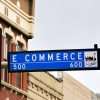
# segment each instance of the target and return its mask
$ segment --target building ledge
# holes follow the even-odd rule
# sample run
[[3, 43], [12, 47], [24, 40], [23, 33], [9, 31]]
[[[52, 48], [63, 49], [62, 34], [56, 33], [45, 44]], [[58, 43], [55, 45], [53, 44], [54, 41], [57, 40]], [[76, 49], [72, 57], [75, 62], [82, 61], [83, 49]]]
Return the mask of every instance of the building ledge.
[[3, 86], [8, 88], [12, 90], [13, 91], [17, 92], [25, 96], [29, 95], [27, 93], [27, 92], [20, 89], [8, 83], [3, 81], [2, 79], [1, 81], [1, 85], [3, 85]]
[[8, 83], [3, 81], [2, 79], [1, 82], [1, 86], [2, 86], [11, 90], [12, 91], [14, 91], [17, 95], [19, 93], [24, 96], [28, 98], [33, 100], [33, 97], [26, 91], [20, 89]]
[[25, 13], [24, 11], [20, 9], [14, 4], [9, 0], [0, 0], [8, 6], [12, 5], [10, 6], [13, 7], [15, 10], [16, 8], [16, 13], [20, 14], [18, 13], [19, 11], [21, 15], [22, 13], [23, 17], [29, 18], [27, 19], [31, 20], [29, 21], [32, 22], [34, 23], [33, 19], [34, 21], [34, 17], [29, 15], [30, 14]]
[[13, 27], [18, 30], [30, 39], [33, 38], [33, 34], [26, 31], [25, 29], [18, 25], [14, 22], [11, 20], [6, 16], [0, 13], [0, 18], [1, 18], [6, 22], [8, 23]]
[[[37, 73], [37, 72], [36, 73], [35, 72], [33, 73], [31, 72], [29, 73], [30, 82], [32, 82], [33, 84], [38, 84], [38, 87], [41, 87], [47, 89], [48, 91], [51, 91], [51, 94], [57, 93], [57, 95], [60, 95], [63, 96], [63, 94], [62, 94], [62, 82], [60, 82], [54, 78], [50, 75], [45, 72], [43, 72], [41, 73], [41, 72], [39, 72]], [[47, 81], [43, 81], [43, 77], [48, 78], [49, 75], [49, 79], [48, 82], [50, 82], [51, 81], [52, 83], [48, 83], [48, 84], [46, 83]], [[56, 84], [56, 87], [55, 88], [53, 88], [55, 84]], [[60, 85], [60, 87], [59, 88], [57, 88]], [[53, 84], [55, 82], [55, 84]], [[52, 86], [51, 84], [53, 84]], [[41, 77], [41, 78], [38, 78]], [[60, 84], [58, 85], [58, 84]], [[40, 75], [41, 74], [41, 75]], [[34, 80], [33, 79], [34, 79]], [[56, 83], [57, 83], [57, 84]]]
[[7, 61], [2, 61], [1, 64], [2, 67], [7, 67], [8, 63]]

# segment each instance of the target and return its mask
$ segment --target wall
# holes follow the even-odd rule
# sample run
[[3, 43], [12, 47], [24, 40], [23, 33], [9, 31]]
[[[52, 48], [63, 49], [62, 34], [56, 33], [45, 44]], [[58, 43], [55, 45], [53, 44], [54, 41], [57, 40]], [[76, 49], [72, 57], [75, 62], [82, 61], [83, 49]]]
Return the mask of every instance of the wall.
[[[0, 90], [0, 100], [8, 100], [7, 98], [9, 98], [9, 100], [28, 100], [19, 94], [17, 96], [16, 93], [13, 93], [11, 92], [9, 93], [9, 90], [7, 90], [6, 88], [4, 89], [2, 88], [2, 90]], [[19, 96], [18, 96], [19, 95]]]
[[[32, 96], [32, 100], [62, 100], [63, 96], [62, 91], [62, 81], [60, 81], [56, 79], [51, 75], [47, 73], [43, 72], [35, 72], [33, 73], [29, 73], [29, 80], [28, 93], [30, 96], [31, 98]], [[28, 100], [31, 100], [29, 97]]]
[[64, 96], [63, 100], [73, 100], [74, 97], [74, 100], [92, 100], [93, 95], [95, 95], [93, 92], [80, 83], [67, 74], [65, 73], [64, 72], [63, 81], [63, 92]]
[[96, 94], [97, 98], [97, 100], [100, 100], [100, 94]]

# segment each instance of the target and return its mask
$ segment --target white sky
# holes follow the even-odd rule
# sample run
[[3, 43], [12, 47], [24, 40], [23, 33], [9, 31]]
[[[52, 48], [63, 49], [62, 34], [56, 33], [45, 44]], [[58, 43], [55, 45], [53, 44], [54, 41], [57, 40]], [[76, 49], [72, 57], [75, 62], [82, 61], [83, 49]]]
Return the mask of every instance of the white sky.
[[[31, 40], [29, 42], [29, 49], [32, 50], [39, 50], [44, 49], [42, 50], [53, 49], [67, 49], [78, 48], [76, 49], [85, 48], [93, 48], [93, 44], [96, 43], [100, 46], [100, 0], [36, 0], [36, 19], [37, 21], [35, 37]], [[78, 72], [67, 72], [74, 77], [89, 88], [93, 91], [97, 93], [100, 93], [100, 71], [80, 71], [82, 72], [76, 71]]]

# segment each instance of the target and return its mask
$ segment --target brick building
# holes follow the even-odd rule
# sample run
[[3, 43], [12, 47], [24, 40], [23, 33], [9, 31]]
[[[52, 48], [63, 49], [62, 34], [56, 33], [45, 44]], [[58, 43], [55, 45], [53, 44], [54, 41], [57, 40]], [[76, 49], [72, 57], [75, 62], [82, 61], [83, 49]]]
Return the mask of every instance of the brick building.
[[[34, 20], [35, 0], [0, 0], [0, 35], [2, 39], [2, 56], [1, 61], [2, 59], [1, 66], [1, 81], [0, 96], [0, 100], [74, 100], [98, 100], [95, 98], [97, 98], [95, 94], [87, 88], [71, 77], [67, 74], [63, 74], [63, 78], [62, 75], [62, 71], [59, 75], [59, 78], [56, 78], [50, 74], [46, 72], [41, 72], [35, 73], [37, 72], [31, 73], [33, 72], [28, 73], [22, 72], [24, 73], [8, 73], [7, 66], [7, 52], [10, 51], [23, 51], [28, 49], [28, 39], [31, 39], [34, 35], [34, 29], [35, 31]], [[97, 95], [99, 99], [100, 96], [98, 95]]]
[[28, 44], [28, 39], [31, 39], [33, 37], [34, 25], [34, 14], [35, 4], [35, 0], [0, 0], [0, 32], [2, 39], [2, 53], [1, 61], [2, 59], [1, 66], [1, 83], [0, 96], [0, 100], [26, 100], [28, 97], [27, 91], [28, 87], [28, 73], [8, 73], [7, 66], [7, 52], [10, 51], [18, 51], [27, 50]]

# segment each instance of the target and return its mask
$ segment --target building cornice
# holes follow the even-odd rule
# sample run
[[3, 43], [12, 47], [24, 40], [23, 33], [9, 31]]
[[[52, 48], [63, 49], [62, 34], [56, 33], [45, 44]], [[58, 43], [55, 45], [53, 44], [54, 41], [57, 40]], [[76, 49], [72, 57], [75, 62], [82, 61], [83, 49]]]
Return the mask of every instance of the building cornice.
[[[51, 94], [53, 94], [56, 93], [60, 95], [63, 96], [63, 94], [61, 93], [61, 91], [58, 91], [49, 85], [45, 83], [45, 81], [44, 82], [42, 81], [30, 73], [29, 73], [29, 75], [40, 83], [42, 83], [45, 86], [51, 90], [52, 90], [52, 93]], [[34, 84], [37, 84], [33, 82], [32, 79], [31, 82], [33, 82]], [[44, 74], [47, 74], [48, 75], [47, 73], [44, 72]], [[40, 84], [39, 84], [39, 87], [42, 87], [42, 86], [40, 86]], [[55, 78], [54, 80], [58, 81]], [[50, 76], [51, 77], [51, 76]], [[36, 82], [36, 81], [35, 81]], [[59, 82], [60, 83], [60, 82]], [[44, 88], [44, 87], [43, 88]]]
[[2, 85], [12, 90], [13, 91], [15, 91], [22, 94], [26, 96], [28, 95], [27, 92], [20, 89], [8, 83], [3, 81], [2, 79], [1, 81], [1, 85]]
[[2, 4], [3, 2], [4, 4], [15, 12], [17, 12], [15, 13], [21, 16], [26, 20], [31, 23], [31, 22], [34, 23], [34, 17], [29, 15], [20, 9], [9, 0], [1, 0]]
[[33, 37], [32, 33], [27, 32], [26, 30], [18, 25], [14, 22], [4, 15], [0, 13], [0, 18], [2, 19], [8, 23], [13, 27], [18, 30], [30, 39]]

